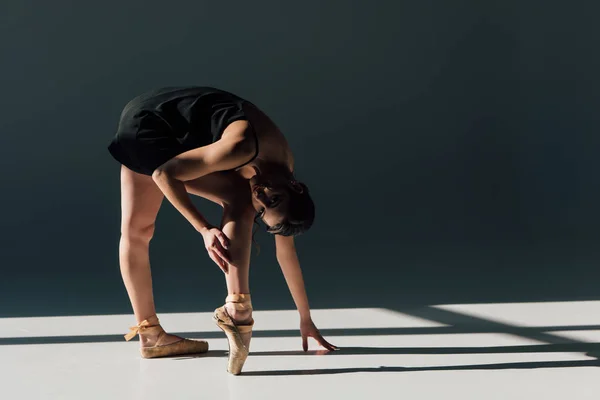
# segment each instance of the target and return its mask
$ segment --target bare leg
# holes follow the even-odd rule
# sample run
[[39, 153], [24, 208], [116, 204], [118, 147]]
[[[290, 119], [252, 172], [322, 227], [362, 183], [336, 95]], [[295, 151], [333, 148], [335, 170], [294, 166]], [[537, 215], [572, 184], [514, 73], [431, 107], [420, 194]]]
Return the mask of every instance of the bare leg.
[[[229, 265], [229, 271], [226, 275], [226, 282], [229, 294], [249, 294], [249, 272], [253, 221], [256, 212], [252, 207], [250, 199], [250, 193], [247, 182], [236, 173], [230, 172], [222, 172], [209, 175], [186, 183], [187, 192], [209, 199], [223, 206], [223, 216], [221, 222], [221, 229], [230, 240], [230, 246], [229, 250], [233, 265]], [[244, 324], [252, 319], [252, 310], [236, 310], [228, 303], [226, 307], [229, 314], [236, 323]], [[250, 335], [246, 335], [247, 339], [248, 345]]]
[[250, 295], [249, 270], [251, 250], [251, 241], [253, 221], [256, 213], [251, 202], [251, 194], [247, 182], [237, 174], [229, 174], [224, 173], [214, 176], [216, 181], [208, 185], [211, 193], [207, 194], [203, 187], [208, 181], [197, 182], [191, 181], [186, 183], [186, 187], [189, 192], [208, 198], [217, 195], [218, 201], [223, 207], [223, 214], [221, 222], [221, 230], [230, 240], [229, 253], [232, 261], [225, 276], [228, 292], [225, 306], [216, 308], [213, 318], [216, 323], [223, 331], [227, 337], [229, 348], [229, 353], [227, 371], [235, 375], [240, 374], [246, 360], [251, 339], [253, 322], [252, 309], [248, 303], [249, 297], [236, 295]]
[[[225, 208], [222, 223], [222, 229], [224, 233], [231, 241], [230, 252], [232, 259], [232, 265], [229, 266], [229, 271], [226, 275], [228, 294], [250, 294], [249, 281], [249, 270], [251, 250], [251, 240], [253, 221], [255, 213], [253, 208], [242, 203], [233, 206], [231, 209]], [[244, 325], [252, 321], [252, 309], [240, 310], [235, 309], [233, 303], [227, 303], [225, 306], [229, 315], [237, 325]], [[251, 332], [247, 333], [241, 333], [241, 338], [246, 348], [249, 348], [251, 337]]]
[[[122, 165], [121, 170], [121, 201], [122, 215], [119, 253], [121, 273], [138, 323], [156, 314], [153, 296], [151, 271], [149, 257], [149, 245], [155, 231], [155, 221], [164, 196], [150, 176], [139, 174]], [[186, 183], [186, 188], [190, 193], [201, 196], [223, 206], [222, 230], [231, 240], [230, 250], [234, 266], [226, 277], [229, 294], [238, 293], [249, 293], [248, 278], [252, 225], [254, 212], [250, 205], [248, 183], [235, 172], [218, 172]], [[157, 338], [149, 332], [140, 333], [140, 342], [142, 347], [155, 346]], [[237, 321], [245, 321], [251, 319], [251, 313], [232, 310], [230, 315]], [[167, 335], [160, 340], [163, 346], [182, 339], [173, 335]]]
[[[241, 204], [236, 204], [224, 208], [223, 216], [221, 224], [222, 230], [231, 241], [230, 249], [230, 253], [232, 260], [226, 279], [228, 294], [250, 294], [249, 281], [249, 273], [251, 249], [252, 229], [255, 211], [246, 204]], [[242, 311], [236, 311], [228, 309], [232, 317], [237, 320], [239, 316], [243, 321], [245, 319]]]
[[[154, 182], [151, 177], [134, 172], [122, 165], [121, 170], [121, 206], [122, 210], [121, 235], [119, 249], [120, 268], [123, 280], [131, 302], [136, 319], [138, 324], [156, 313], [153, 296], [152, 281], [149, 258], [149, 245], [155, 229], [155, 221], [164, 196]], [[140, 342], [142, 347], [149, 347], [155, 345], [157, 337], [140, 334]], [[169, 335], [163, 340], [163, 344], [168, 344], [181, 339], [175, 336]]]

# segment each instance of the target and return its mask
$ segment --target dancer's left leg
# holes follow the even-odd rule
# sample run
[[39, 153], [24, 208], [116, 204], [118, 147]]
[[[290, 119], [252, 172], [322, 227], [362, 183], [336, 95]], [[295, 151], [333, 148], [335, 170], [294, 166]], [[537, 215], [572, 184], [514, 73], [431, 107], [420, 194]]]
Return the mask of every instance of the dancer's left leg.
[[212, 174], [194, 181], [185, 182], [188, 192], [207, 198], [223, 206], [223, 214], [221, 222], [221, 230], [229, 238], [230, 244], [228, 250], [232, 262], [228, 267], [228, 272], [225, 276], [228, 292], [225, 305], [216, 309], [214, 317], [217, 324], [226, 334], [229, 344], [229, 358], [227, 370], [233, 374], [239, 374], [248, 355], [252, 328], [254, 321], [252, 317], [252, 305], [250, 299], [249, 274], [253, 220], [256, 213], [252, 206], [249, 188], [247, 182], [236, 174], [221, 173], [217, 175]]

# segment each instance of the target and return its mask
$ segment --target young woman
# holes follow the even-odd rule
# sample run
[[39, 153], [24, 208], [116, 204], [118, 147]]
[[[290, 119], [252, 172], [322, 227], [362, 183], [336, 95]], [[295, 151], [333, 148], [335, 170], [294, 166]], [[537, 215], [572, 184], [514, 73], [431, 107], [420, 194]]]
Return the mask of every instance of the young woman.
[[[294, 179], [294, 160], [286, 139], [272, 121], [252, 103], [225, 91], [207, 87], [161, 88], [139, 96], [127, 104], [121, 115], [117, 132], [108, 148], [113, 157], [121, 163], [121, 197], [122, 217], [119, 253], [121, 273], [138, 323], [125, 337], [128, 341], [139, 333], [142, 357], [149, 358], [207, 352], [207, 341], [183, 339], [165, 332], [159, 323], [154, 306], [149, 258], [149, 243], [153, 235], [155, 219], [165, 196], [202, 236], [209, 256], [224, 271], [228, 292], [225, 304], [215, 310], [213, 319], [227, 336], [230, 351], [227, 370], [233, 374], [239, 374], [247, 357], [253, 323], [249, 284], [249, 268], [253, 222], [257, 216], [268, 226], [267, 231], [275, 235], [276, 256], [300, 315], [303, 350], [307, 350], [307, 338], [312, 337], [327, 350], [337, 349], [321, 336], [311, 319], [309, 306], [293, 237], [309, 229], [314, 219], [314, 206], [307, 187]], [[193, 205], [187, 193], [201, 196], [222, 206], [223, 214], [219, 228], [208, 222]]]

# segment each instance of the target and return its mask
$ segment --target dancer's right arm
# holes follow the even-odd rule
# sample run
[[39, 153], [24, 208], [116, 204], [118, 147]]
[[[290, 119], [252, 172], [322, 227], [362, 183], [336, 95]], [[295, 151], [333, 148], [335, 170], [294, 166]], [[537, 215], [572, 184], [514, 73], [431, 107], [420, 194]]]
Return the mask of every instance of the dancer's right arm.
[[214, 172], [233, 169], [247, 161], [254, 155], [255, 143], [251, 137], [252, 133], [248, 132], [249, 128], [247, 121], [236, 121], [228, 126], [223, 134], [221, 139], [211, 144], [187, 151], [172, 158], [157, 168], [152, 175], [153, 180], [171, 203], [194, 227], [197, 231], [201, 232], [210, 226], [194, 206], [185, 188], [184, 182], [196, 179]]
[[228, 273], [228, 268], [227, 264], [232, 262], [227, 249], [229, 245], [229, 241], [225, 234], [219, 229], [208, 222], [197, 209], [192, 202], [186, 190], [184, 182], [174, 178], [168, 174], [164, 174], [155, 180], [156, 183], [163, 192], [165, 196], [174, 206], [194, 227], [203, 236], [204, 244], [209, 256], [223, 272]]
[[194, 149], [178, 155], [157, 168], [152, 175], [153, 180], [171, 203], [194, 227], [203, 237], [211, 258], [223, 269], [223, 264], [214, 258], [211, 249], [216, 252], [218, 256], [229, 263], [230, 259], [225, 251], [227, 239], [219, 229], [211, 225], [200, 213], [193, 204], [186, 190], [184, 182], [195, 179], [214, 172], [233, 169], [243, 164], [255, 154], [255, 143], [251, 129], [247, 121], [236, 121], [228, 126], [224, 132], [221, 139], [209, 145]]

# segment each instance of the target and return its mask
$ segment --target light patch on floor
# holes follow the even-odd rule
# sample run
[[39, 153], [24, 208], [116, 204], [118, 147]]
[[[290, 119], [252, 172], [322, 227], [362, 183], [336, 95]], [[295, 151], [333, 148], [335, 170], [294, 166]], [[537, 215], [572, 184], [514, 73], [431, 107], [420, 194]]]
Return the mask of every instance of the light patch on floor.
[[[211, 351], [202, 356], [147, 360], [139, 358], [138, 341], [126, 342], [120, 338], [133, 323], [132, 315], [115, 315], [0, 319], [0, 389], [2, 399], [144, 399], [241, 399], [413, 399], [595, 399], [600, 398], [600, 361], [584, 350], [597, 348], [600, 332], [589, 327], [599, 325], [598, 302], [473, 305], [440, 305], [435, 308], [496, 323], [498, 332], [470, 332], [471, 326], [456, 326], [420, 317], [426, 312], [401, 312], [382, 309], [353, 309], [313, 310], [313, 318], [328, 340], [342, 348], [339, 352], [328, 353], [318, 350], [314, 340], [308, 353], [301, 352], [298, 312], [294, 311], [256, 311], [256, 336], [252, 339], [251, 354], [240, 377], [229, 376], [225, 371], [227, 359], [227, 342], [211, 320], [211, 313], [184, 313], [159, 315], [165, 328], [171, 331], [208, 336]], [[520, 336], [512, 327], [572, 327], [546, 333], [572, 339], [567, 347], [545, 342], [533, 334]], [[55, 343], [62, 336], [66, 343]]]
[[434, 307], [497, 322], [507, 323], [512, 325], [526, 327], [549, 326], [567, 326], [600, 325], [600, 301], [579, 301], [577, 302], [551, 302], [517, 303], [479, 304], [447, 305], [439, 305]]

